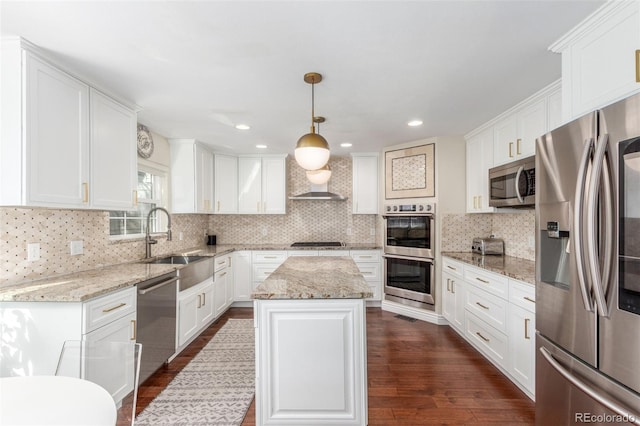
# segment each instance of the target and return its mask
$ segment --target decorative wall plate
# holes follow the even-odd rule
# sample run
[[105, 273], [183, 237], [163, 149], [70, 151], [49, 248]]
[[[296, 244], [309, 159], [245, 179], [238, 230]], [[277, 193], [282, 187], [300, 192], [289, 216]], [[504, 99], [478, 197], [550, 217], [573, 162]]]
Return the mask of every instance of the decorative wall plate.
[[154, 149], [154, 145], [151, 133], [147, 127], [141, 124], [137, 124], [137, 151], [139, 156], [143, 158], [148, 159], [152, 154]]

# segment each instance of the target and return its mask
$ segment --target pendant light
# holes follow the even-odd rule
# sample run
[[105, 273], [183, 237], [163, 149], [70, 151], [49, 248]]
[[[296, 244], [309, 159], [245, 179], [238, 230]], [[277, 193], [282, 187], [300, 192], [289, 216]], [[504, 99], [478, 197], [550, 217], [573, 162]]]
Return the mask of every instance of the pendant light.
[[[315, 170], [307, 170], [306, 173], [307, 179], [312, 183], [317, 185], [321, 185], [327, 183], [331, 176], [332, 172], [328, 162], [324, 166], [319, 169]], [[320, 124], [326, 121], [325, 117], [319, 116], [313, 118], [314, 123], [317, 123], [318, 127], [318, 136], [320, 136]]]
[[302, 136], [297, 142], [296, 147], [294, 152], [296, 161], [301, 167], [307, 170], [318, 170], [327, 164], [330, 154], [329, 146], [325, 138], [320, 135], [315, 133], [314, 98], [314, 85], [322, 81], [322, 76], [318, 73], [312, 72], [304, 75], [304, 81], [312, 86], [311, 132]]

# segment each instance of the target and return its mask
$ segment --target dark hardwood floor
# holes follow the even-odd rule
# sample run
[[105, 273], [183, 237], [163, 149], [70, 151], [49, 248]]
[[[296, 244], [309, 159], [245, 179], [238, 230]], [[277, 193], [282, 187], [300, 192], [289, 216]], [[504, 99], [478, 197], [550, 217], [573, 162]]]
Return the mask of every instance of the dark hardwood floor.
[[[402, 426], [445, 424], [504, 425], [534, 425], [534, 403], [461, 337], [447, 326], [438, 326], [421, 321], [409, 321], [378, 308], [367, 308], [368, 373], [368, 395], [369, 425]], [[229, 318], [252, 318], [252, 308], [232, 308], [213, 324], [169, 364], [161, 369], [140, 386], [136, 412], [141, 412], [151, 401], [208, 342]], [[246, 426], [255, 425], [255, 408], [253, 402], [242, 425]]]

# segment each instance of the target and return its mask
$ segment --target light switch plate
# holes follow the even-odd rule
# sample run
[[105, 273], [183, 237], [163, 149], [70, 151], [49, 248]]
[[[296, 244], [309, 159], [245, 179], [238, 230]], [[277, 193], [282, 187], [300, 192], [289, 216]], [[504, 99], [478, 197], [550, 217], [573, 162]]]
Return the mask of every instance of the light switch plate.
[[71, 241], [70, 244], [70, 253], [73, 257], [75, 255], [79, 255], [83, 254], [83, 243], [82, 239], [77, 241]]
[[36, 261], [40, 259], [40, 244], [38, 243], [31, 243], [27, 245], [27, 260], [30, 261]]

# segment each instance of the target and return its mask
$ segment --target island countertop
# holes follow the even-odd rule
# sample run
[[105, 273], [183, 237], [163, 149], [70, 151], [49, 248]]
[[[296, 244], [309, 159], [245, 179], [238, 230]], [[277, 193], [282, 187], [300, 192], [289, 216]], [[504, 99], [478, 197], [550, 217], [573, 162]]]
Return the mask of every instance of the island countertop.
[[316, 257], [301, 256], [299, 257], [290, 257], [271, 274], [252, 292], [251, 297], [255, 299], [357, 299], [372, 297], [373, 295], [369, 286], [351, 257], [324, 256]]

